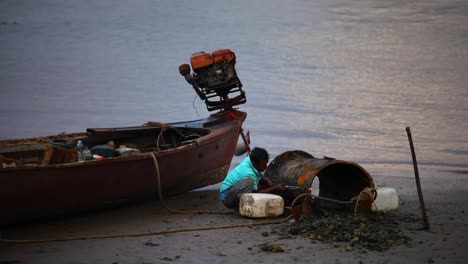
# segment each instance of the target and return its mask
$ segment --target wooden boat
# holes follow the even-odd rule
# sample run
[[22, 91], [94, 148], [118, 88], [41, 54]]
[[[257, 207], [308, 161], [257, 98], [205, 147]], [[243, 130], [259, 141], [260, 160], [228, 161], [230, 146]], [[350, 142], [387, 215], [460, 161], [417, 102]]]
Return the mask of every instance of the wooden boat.
[[[173, 195], [221, 182], [229, 170], [239, 136], [242, 132], [242, 126], [247, 114], [231, 107], [245, 102], [245, 96], [240, 84], [232, 88], [216, 91], [198, 86], [192, 79], [191, 85], [206, 103], [209, 110], [217, 112], [204, 119], [166, 124], [148, 124], [140, 126], [117, 128], [95, 128], [87, 129], [86, 133], [79, 133], [35, 138], [0, 141], [0, 225], [12, 224], [35, 219], [97, 209], [149, 198], [156, 197], [159, 186], [163, 195]], [[137, 150], [130, 154], [81, 162], [77, 162], [77, 152], [75, 147], [78, 140], [82, 141], [89, 148], [111, 144]], [[232, 99], [227, 98], [227, 94], [234, 91], [242, 94]], [[211, 93], [220, 95], [220, 101], [213, 101]]]

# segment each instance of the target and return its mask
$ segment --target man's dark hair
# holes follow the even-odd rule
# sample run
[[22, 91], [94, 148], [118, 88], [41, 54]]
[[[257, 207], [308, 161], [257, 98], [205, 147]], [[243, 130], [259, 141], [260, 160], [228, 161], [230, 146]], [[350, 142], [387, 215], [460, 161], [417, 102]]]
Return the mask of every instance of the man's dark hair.
[[249, 156], [252, 163], [257, 163], [261, 161], [262, 160], [269, 160], [269, 154], [265, 149], [257, 147], [255, 147], [251, 152]]

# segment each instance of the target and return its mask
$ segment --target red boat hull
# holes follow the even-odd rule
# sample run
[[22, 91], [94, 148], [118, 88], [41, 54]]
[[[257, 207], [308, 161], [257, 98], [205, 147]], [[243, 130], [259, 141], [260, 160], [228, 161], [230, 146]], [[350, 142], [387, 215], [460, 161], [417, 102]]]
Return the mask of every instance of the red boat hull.
[[201, 137], [186, 145], [167, 150], [149, 153], [111, 158], [98, 161], [88, 161], [81, 163], [73, 163], [54, 165], [10, 168], [0, 169], [0, 224], [11, 224], [36, 219], [113, 206], [134, 201], [157, 197], [157, 178], [159, 173], [163, 195], [173, 195], [221, 182], [229, 170], [232, 158], [234, 154], [242, 124], [246, 117], [246, 113], [234, 110], [216, 114], [205, 120], [173, 124], [187, 127], [196, 126], [211, 130], [208, 135]]

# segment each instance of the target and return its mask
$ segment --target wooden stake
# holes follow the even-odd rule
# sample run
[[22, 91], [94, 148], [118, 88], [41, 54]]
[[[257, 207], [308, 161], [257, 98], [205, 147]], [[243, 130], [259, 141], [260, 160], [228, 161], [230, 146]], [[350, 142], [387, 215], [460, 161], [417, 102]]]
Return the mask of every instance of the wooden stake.
[[421, 211], [422, 213], [424, 226], [423, 229], [428, 230], [430, 229], [428, 220], [425, 207], [423, 196], [421, 188], [418, 169], [417, 165], [416, 156], [412, 139], [411, 132], [409, 127], [406, 127], [406, 131], [408, 136], [410, 147], [412, 155], [415, 177], [417, 188], [420, 205]]

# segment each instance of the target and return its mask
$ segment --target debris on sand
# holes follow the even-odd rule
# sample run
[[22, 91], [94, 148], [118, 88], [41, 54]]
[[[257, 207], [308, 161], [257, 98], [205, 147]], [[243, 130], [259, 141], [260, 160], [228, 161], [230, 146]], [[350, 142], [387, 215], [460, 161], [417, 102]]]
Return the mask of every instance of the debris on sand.
[[281, 252], [285, 252], [278, 244], [268, 243], [262, 243], [264, 244], [259, 244], [260, 249], [263, 251], [277, 253]]
[[303, 236], [309, 238], [313, 241], [318, 241], [333, 244], [335, 247], [344, 242], [346, 251], [351, 251], [353, 247], [373, 251], [385, 251], [392, 247], [402, 245], [411, 246], [411, 239], [402, 232], [398, 227], [398, 223], [391, 219], [380, 219], [376, 217], [366, 218], [360, 217], [356, 217], [346, 214], [327, 214], [311, 219], [301, 219], [301, 222], [288, 226], [284, 226], [274, 231], [282, 234], [286, 233]]
[[160, 245], [151, 241], [149, 241], [144, 244], [146, 246], [153, 247], [158, 246]]

